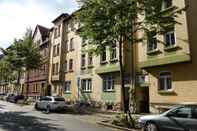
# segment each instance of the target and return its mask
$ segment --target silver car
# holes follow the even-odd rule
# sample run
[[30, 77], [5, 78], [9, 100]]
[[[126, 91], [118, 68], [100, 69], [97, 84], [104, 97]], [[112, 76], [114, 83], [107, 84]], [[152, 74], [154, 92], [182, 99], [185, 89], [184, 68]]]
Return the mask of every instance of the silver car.
[[44, 96], [46, 97], [41, 97], [40, 100], [35, 103], [35, 109], [39, 110], [37, 109], [46, 110], [47, 112], [59, 110], [63, 110], [66, 109], [66, 105], [65, 100], [63, 97], [57, 96]]
[[197, 104], [188, 104], [186, 105], [177, 107], [170, 110], [159, 115], [149, 115], [141, 117], [140, 116], [139, 123], [141, 127], [142, 127], [144, 131], [197, 131]]

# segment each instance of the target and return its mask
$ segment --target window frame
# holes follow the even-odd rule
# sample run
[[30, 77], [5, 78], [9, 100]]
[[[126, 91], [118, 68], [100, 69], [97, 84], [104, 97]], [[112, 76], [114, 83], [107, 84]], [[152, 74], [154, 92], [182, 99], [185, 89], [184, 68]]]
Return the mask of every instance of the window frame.
[[[108, 75], [103, 77], [103, 90], [104, 92], [112, 92], [115, 91], [115, 80], [116, 80], [115, 76], [112, 75]], [[112, 84], [109, 86], [109, 83]], [[110, 88], [109, 88], [110, 87]]]
[[69, 70], [70, 72], [73, 71], [73, 59], [70, 59], [69, 62]]
[[69, 49], [70, 51], [74, 51], [74, 38], [71, 38], [70, 41], [70, 45]]
[[[159, 75], [158, 84], [159, 84], [158, 88], [159, 86], [158, 90], [161, 91], [172, 91], [173, 90], [172, 85], [173, 80], [172, 79], [172, 72], [168, 71], [164, 71], [164, 72], [160, 72]], [[170, 88], [167, 87], [169, 83], [168, 84], [168, 80], [170, 80]], [[164, 84], [164, 85], [161, 86], [161, 82], [162, 84], [161, 80], [163, 80]], [[167, 75], [164, 74], [166, 73], [170, 73]], [[165, 75], [161, 75], [163, 74]]]
[[[175, 47], [177, 42], [176, 41], [176, 34], [174, 29], [169, 31], [167, 31], [164, 35], [164, 39], [165, 43], [164, 47], [165, 45], [165, 48], [171, 47]], [[170, 38], [169, 41], [170, 39], [169, 43], [170, 42], [168, 46], [167, 44], [167, 36], [168, 34]], [[172, 44], [172, 33], [174, 36], [174, 44]]]
[[[147, 52], [153, 51], [158, 49], [157, 36], [156, 32], [154, 33], [154, 32], [150, 32], [151, 34], [147, 36], [149, 38], [147, 39], [147, 43], [149, 43], [147, 44]], [[150, 47], [152, 47], [150, 48]], [[156, 41], [156, 42], [155, 41]], [[155, 42], [155, 43], [154, 42]]]
[[[110, 60], [113, 61], [113, 60], [117, 60], [117, 45], [115, 44], [113, 44], [111, 48], [110, 56]], [[115, 54], [115, 58], [114, 56]]]
[[[107, 55], [106, 46], [103, 50], [103, 51], [100, 56], [100, 63], [103, 64], [107, 62]], [[105, 59], [103, 59], [104, 57], [102, 56], [105, 56]]]
[[81, 82], [81, 90], [84, 92], [92, 92], [92, 79], [90, 78], [88, 79], [82, 79]]
[[92, 66], [93, 64], [93, 53], [88, 53], [88, 66]]
[[86, 64], [86, 56], [87, 55], [83, 54], [81, 56], [81, 68], [85, 68]]
[[[70, 93], [71, 93], [71, 81], [66, 81], [65, 84], [64, 88], [64, 92], [65, 94]], [[69, 87], [69, 88], [68, 89], [68, 87]]]

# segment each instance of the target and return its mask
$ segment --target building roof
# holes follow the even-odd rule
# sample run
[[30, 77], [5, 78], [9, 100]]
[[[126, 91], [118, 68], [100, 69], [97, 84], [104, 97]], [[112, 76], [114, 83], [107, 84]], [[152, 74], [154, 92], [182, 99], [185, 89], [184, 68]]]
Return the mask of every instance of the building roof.
[[43, 26], [39, 25], [37, 25], [34, 31], [33, 36], [34, 37], [37, 29], [39, 29], [42, 37], [43, 42], [45, 40], [46, 40], [47, 37], [49, 37], [49, 31], [51, 30]]
[[65, 13], [63, 13], [60, 15], [51, 22], [54, 23], [55, 23], [62, 18], [66, 18], [69, 17], [69, 14]]

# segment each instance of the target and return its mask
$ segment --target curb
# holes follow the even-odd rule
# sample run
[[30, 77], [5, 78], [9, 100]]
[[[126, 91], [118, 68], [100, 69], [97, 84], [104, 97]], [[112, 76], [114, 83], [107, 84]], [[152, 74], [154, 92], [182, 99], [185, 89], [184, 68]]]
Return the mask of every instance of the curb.
[[109, 127], [121, 130], [126, 131], [138, 131], [135, 129], [131, 129], [118, 126], [107, 123], [107, 121], [104, 121], [100, 122], [95, 122], [100, 125]]

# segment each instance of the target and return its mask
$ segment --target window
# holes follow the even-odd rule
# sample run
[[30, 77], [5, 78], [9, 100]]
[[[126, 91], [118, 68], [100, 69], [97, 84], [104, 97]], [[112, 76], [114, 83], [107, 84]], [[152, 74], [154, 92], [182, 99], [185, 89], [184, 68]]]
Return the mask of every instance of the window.
[[59, 63], [56, 63], [55, 75], [58, 75], [59, 71]]
[[71, 81], [66, 81], [65, 84], [65, 88], [64, 92], [66, 93], [70, 93], [71, 91]]
[[106, 91], [114, 91], [115, 77], [111, 75], [109, 76], [105, 76], [103, 79], [103, 90]]
[[70, 51], [73, 51], [74, 49], [74, 38], [71, 38], [70, 41]]
[[81, 84], [82, 88], [81, 86], [82, 90], [82, 91], [87, 92], [91, 92], [92, 90], [92, 80], [90, 79], [83, 79], [82, 81], [81, 79]]
[[116, 45], [115, 43], [112, 47], [111, 54], [110, 60], [111, 58], [111, 60], [115, 60], [117, 58], [117, 54], [116, 49], [117, 51]]
[[52, 74], [55, 75], [55, 64], [53, 64], [52, 67]]
[[102, 63], [106, 62], [106, 48], [104, 48], [102, 53], [101, 56], [101, 63]]
[[164, 9], [168, 8], [172, 6], [172, 0], [164, 0], [163, 7], [164, 5]]
[[165, 32], [164, 38], [165, 36], [165, 47], [170, 47], [175, 45], [175, 35], [174, 31], [170, 31], [166, 33]]
[[60, 37], [61, 25], [58, 25], [58, 37]]
[[93, 55], [94, 54], [90, 53], [88, 55], [88, 64], [89, 66], [93, 65]]
[[68, 71], [67, 68], [67, 59], [64, 64], [64, 71], [67, 72]]
[[70, 24], [71, 31], [74, 31], [75, 29], [74, 25], [75, 27], [75, 22], [76, 21], [72, 20], [71, 19]]
[[70, 59], [69, 62], [69, 71], [73, 71], [73, 59]]
[[55, 58], [56, 54], [56, 45], [54, 45], [53, 48], [53, 55]]
[[65, 51], [68, 52], [68, 39], [65, 43]]
[[157, 36], [155, 32], [151, 32], [149, 33], [148, 34], [148, 51], [152, 51], [157, 49]]
[[85, 63], [85, 61], [86, 57], [85, 59], [85, 54], [84, 54], [82, 55], [81, 56], [81, 68], [84, 68], [85, 66], [86, 61]]
[[54, 38], [57, 38], [57, 28], [55, 28], [54, 31]]
[[56, 56], [59, 56], [60, 46], [60, 44], [57, 44], [57, 49]]
[[172, 115], [173, 113], [173, 117], [184, 118], [191, 118], [191, 116], [192, 112], [191, 107], [181, 107], [177, 109], [171, 112], [173, 112]]
[[172, 82], [171, 73], [169, 72], [162, 72], [164, 73], [160, 73], [159, 80], [159, 90], [168, 90], [172, 89]]

